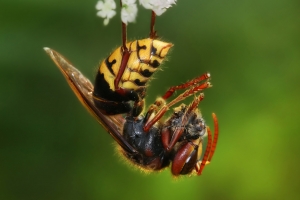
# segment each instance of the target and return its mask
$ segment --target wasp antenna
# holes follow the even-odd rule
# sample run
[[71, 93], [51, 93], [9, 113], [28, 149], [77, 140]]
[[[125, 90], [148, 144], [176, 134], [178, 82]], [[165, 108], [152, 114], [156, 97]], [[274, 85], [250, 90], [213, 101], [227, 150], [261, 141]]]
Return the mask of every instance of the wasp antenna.
[[209, 127], [207, 127], [208, 139], [208, 141], [206, 149], [201, 163], [199, 171], [198, 171], [197, 175], [201, 175], [202, 172], [204, 168], [207, 163], [209, 154], [210, 154], [212, 145], [212, 135]]
[[210, 153], [208, 160], [208, 161], [212, 161], [211, 160], [214, 154], [216, 147], [218, 139], [219, 132], [218, 121], [218, 120], [215, 113], [212, 113], [212, 115], [214, 123], [214, 137]]

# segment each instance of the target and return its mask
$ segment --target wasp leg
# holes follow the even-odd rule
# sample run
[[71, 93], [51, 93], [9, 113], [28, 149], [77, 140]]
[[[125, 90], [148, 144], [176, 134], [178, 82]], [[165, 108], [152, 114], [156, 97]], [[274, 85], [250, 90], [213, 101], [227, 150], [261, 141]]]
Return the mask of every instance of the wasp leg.
[[[209, 164], [212, 158], [215, 151], [218, 139], [219, 130], [218, 129], [218, 121], [216, 116], [214, 112], [212, 115], [213, 116], [214, 124], [214, 138], [212, 142], [212, 136], [211, 131], [209, 127], [207, 127], [208, 137], [208, 143], [203, 157], [202, 161], [199, 161], [197, 167], [196, 165], [196, 170], [198, 175], [202, 175], [201, 174], [206, 164]], [[201, 162], [200, 166], [199, 168], [199, 164]]]
[[109, 133], [120, 146], [125, 150], [134, 154], [138, 152], [123, 138], [122, 134], [123, 130], [123, 124], [125, 123], [124, 118], [120, 115], [110, 115], [112, 116], [105, 115], [95, 106], [93, 98], [93, 93], [94, 87], [92, 83], [77, 69], [68, 61], [61, 55], [57, 52], [49, 48], [45, 47], [44, 49], [51, 58], [55, 63], [66, 79], [71, 88], [79, 100], [97, 120]]
[[[134, 106], [131, 113], [132, 116], [137, 117], [141, 112], [143, 108], [144, 104], [144, 103], [136, 92], [130, 89], [127, 89], [119, 87], [119, 84], [126, 68], [127, 66], [128, 61], [131, 54], [126, 45], [127, 41], [127, 26], [123, 21], [122, 24], [122, 48], [121, 46], [122, 54], [122, 58], [120, 66], [117, 74], [114, 80], [115, 93], [116, 92], [132, 101], [134, 101]], [[120, 5], [122, 8], [122, 0], [120, 0]]]
[[200, 140], [199, 144], [197, 144], [192, 141], [187, 142], [181, 146], [179, 150], [177, 151], [175, 156], [172, 162], [172, 166], [171, 168], [172, 174], [176, 176], [182, 174], [189, 174], [194, 168], [198, 158], [198, 150], [202, 148], [202, 144], [201, 139], [197, 139]]
[[150, 118], [152, 115], [153, 114], [157, 113], [160, 108], [166, 104], [165, 100], [161, 98], [157, 98], [154, 103], [149, 106], [151, 107], [149, 107], [147, 112], [144, 118], [144, 121], [147, 122]]
[[173, 94], [176, 90], [185, 89], [189, 87], [193, 86], [200, 83], [201, 81], [208, 80], [210, 78], [210, 74], [208, 73], [206, 73], [202, 75], [193, 79], [192, 80], [177, 86], [174, 86], [170, 88], [169, 89], [165, 94], [163, 97], [164, 99], [168, 99], [169, 97], [173, 95]]
[[[126, 97], [133, 101], [137, 102], [139, 99], [137, 94], [131, 90], [127, 90], [123, 88], [120, 88], [119, 85], [121, 79], [127, 66], [128, 60], [130, 56], [131, 52], [130, 53], [126, 45], [127, 41], [127, 26], [124, 22], [120, 22], [122, 23], [122, 49], [121, 47], [122, 53], [122, 57], [121, 64], [115, 79], [114, 78], [114, 83], [115, 91], [121, 95]], [[122, 8], [122, 0], [120, 0], [120, 5]]]
[[150, 36], [148, 36], [152, 39], [156, 39], [158, 37], [157, 34], [157, 33], [154, 29], [155, 22], [156, 16], [155, 12], [152, 10], [151, 14], [151, 18], [150, 31]]
[[[128, 60], [130, 56], [131, 52], [129, 52], [128, 47], [127, 49], [126, 44], [123, 44], [122, 51], [122, 58], [120, 67], [115, 79], [114, 80], [115, 91], [121, 95], [125, 97], [127, 97], [131, 100], [136, 101], [140, 100], [139, 99], [138, 95], [134, 91], [126, 89], [119, 87], [119, 84], [122, 77], [127, 66]], [[125, 27], [127, 25], [123, 23], [122, 23]]]
[[194, 94], [207, 88], [211, 87], [211, 86], [210, 82], [206, 82], [202, 84], [194, 87], [186, 91], [178, 96], [169, 103], [161, 107], [160, 109], [153, 118], [147, 121], [144, 126], [144, 131], [147, 132], [156, 122], [162, 118], [162, 117], [167, 111], [170, 107], [177, 103]]

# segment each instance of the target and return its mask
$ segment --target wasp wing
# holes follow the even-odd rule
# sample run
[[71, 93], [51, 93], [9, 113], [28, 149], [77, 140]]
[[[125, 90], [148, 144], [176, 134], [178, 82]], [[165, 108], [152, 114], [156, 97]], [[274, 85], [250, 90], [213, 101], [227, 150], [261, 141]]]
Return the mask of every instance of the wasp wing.
[[122, 115], [105, 115], [99, 110], [97, 108], [94, 103], [93, 98], [93, 93], [94, 87], [92, 83], [77, 69], [67, 60], [61, 55], [57, 52], [49, 48], [45, 47], [44, 49], [58, 67], [66, 79], [71, 88], [79, 100], [87, 109], [97, 120], [109, 133], [120, 146], [126, 151], [130, 153], [136, 153], [136, 150], [123, 138], [122, 133], [123, 129], [123, 125], [125, 121]]

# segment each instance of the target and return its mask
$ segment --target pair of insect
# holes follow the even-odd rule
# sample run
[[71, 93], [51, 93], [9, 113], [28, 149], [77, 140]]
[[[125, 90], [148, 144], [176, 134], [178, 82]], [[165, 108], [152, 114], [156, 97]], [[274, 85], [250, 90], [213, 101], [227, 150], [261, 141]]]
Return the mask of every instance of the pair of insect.
[[[97, 73], [94, 85], [78, 70], [59, 53], [49, 48], [44, 48], [63, 74], [71, 88], [81, 102], [109, 133], [119, 145], [121, 153], [132, 163], [145, 170], [155, 171], [160, 170], [171, 165], [171, 171], [174, 176], [196, 173], [200, 175], [206, 164], [210, 162], [216, 147], [218, 136], [218, 123], [215, 113], [213, 116], [215, 134], [213, 139], [210, 128], [205, 123], [198, 108], [199, 103], [203, 100], [204, 96], [201, 92], [205, 89], [211, 87], [209, 80], [210, 74], [206, 73], [183, 84], [171, 87], [162, 97], [157, 98], [155, 102], [150, 106], [145, 114], [142, 114], [148, 81], [158, 68], [166, 56], [169, 50], [173, 45], [158, 39], [154, 26], [156, 16], [152, 10], [150, 37], [145, 39], [127, 42], [126, 24], [122, 23], [122, 46], [118, 47], [113, 53], [101, 63]], [[189, 105], [182, 104], [176, 107], [174, 105], [191, 96], [195, 97]], [[166, 103], [176, 90], [185, 90], [171, 101]], [[208, 141], [203, 157], [202, 154], [202, 145], [206, 134], [208, 137]], [[174, 110], [169, 118], [163, 119], [166, 113], [171, 107]]]

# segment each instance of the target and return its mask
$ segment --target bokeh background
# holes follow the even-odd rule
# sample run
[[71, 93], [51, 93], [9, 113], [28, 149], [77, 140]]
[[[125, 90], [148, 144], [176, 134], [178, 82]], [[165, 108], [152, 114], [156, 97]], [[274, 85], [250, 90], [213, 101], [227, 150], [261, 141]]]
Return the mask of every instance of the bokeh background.
[[[95, 8], [96, 0], [80, 1], [62, 0], [32, 0], [22, 1], [1, 0], [0, 7], [0, 200], [59, 199], [83, 199], [87, 200], [106, 199], [275, 199], [299, 199], [300, 178], [299, 167], [299, 129], [300, 95], [299, 91], [300, 53], [300, 2], [296, 0], [246, 0], [242, 1], [226, 0], [178, 1], [177, 5], [157, 19], [156, 29], [163, 40], [176, 44], [161, 72], [157, 73], [149, 88], [147, 100], [148, 105], [170, 86], [181, 83], [207, 71], [211, 72], [214, 87], [205, 92], [206, 97], [200, 106], [207, 123], [212, 125], [211, 112], [217, 113], [220, 125], [220, 137], [215, 156], [201, 177], [187, 177], [173, 179], [169, 170], [147, 175], [127, 165], [116, 153], [113, 140], [87, 111], [80, 105], [61, 74], [42, 48], [46, 46], [53, 48], [65, 56], [87, 76], [93, 79], [99, 62], [121, 43], [119, 15], [113, 19], [107, 27], [103, 27], [103, 20], [97, 17]], [[148, 36], [150, 12], [140, 8], [137, 22], [129, 26], [128, 35], [129, 39], [140, 39]]]

